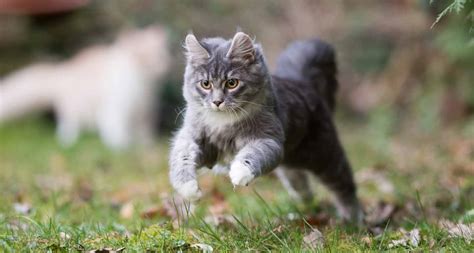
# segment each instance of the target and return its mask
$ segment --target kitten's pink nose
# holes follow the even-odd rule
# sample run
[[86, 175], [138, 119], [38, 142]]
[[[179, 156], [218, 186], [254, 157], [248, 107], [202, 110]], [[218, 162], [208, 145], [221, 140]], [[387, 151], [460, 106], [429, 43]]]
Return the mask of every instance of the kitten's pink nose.
[[221, 100], [214, 100], [213, 103], [214, 104], [218, 107], [220, 107], [218, 106], [224, 102]]

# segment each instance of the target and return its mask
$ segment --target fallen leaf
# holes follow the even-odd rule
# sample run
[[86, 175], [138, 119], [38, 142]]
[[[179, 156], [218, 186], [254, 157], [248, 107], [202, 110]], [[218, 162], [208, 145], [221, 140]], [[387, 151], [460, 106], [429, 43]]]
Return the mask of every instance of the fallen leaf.
[[93, 187], [90, 181], [83, 179], [81, 179], [78, 183], [77, 187], [77, 191], [76, 193], [78, 198], [83, 201], [86, 202], [90, 201], [92, 198], [94, 193], [93, 188]]
[[314, 228], [312, 228], [311, 232], [303, 237], [303, 244], [306, 249], [315, 249], [322, 248], [324, 245], [324, 238], [322, 234], [318, 229]]
[[224, 195], [216, 189], [215, 188], [212, 192], [211, 197], [212, 195], [212, 203], [210, 207], [209, 208], [209, 212], [213, 215], [218, 215], [226, 213], [229, 209], [229, 205], [226, 200]]
[[449, 235], [449, 237], [454, 238], [462, 238], [467, 242], [469, 243], [474, 240], [474, 223], [469, 224], [455, 223], [452, 222], [447, 220], [441, 220], [439, 224], [441, 228], [445, 230]]
[[408, 234], [408, 236], [410, 244], [411, 245], [414, 247], [418, 247], [421, 240], [420, 232], [419, 229], [412, 229]]
[[106, 248], [94, 250], [88, 251], [90, 253], [119, 253], [125, 250], [125, 249], [123, 246], [122, 248], [114, 249], [110, 248]]
[[162, 203], [159, 209], [159, 212], [161, 216], [168, 217], [174, 220], [181, 218], [182, 219], [187, 219], [194, 211], [195, 207], [196, 206], [184, 200], [182, 197], [178, 196], [171, 197], [166, 194], [165, 194], [161, 196]]
[[368, 236], [364, 236], [366, 237], [361, 238], [361, 240], [366, 246], [370, 247], [372, 244], [372, 239]]
[[415, 248], [418, 247], [421, 240], [421, 237], [419, 229], [414, 229], [408, 232], [403, 229], [400, 229], [401, 234], [401, 238], [397, 240], [393, 240], [389, 243], [388, 248], [395, 248], [401, 246], [406, 247], [410, 246]]
[[407, 241], [404, 237], [403, 239], [395, 240], [393, 240], [389, 243], [388, 248], [394, 248], [400, 246], [406, 247], [407, 245]]
[[160, 213], [161, 209], [160, 207], [156, 206], [153, 206], [149, 207], [140, 213], [140, 217], [144, 219], [152, 219], [154, 218]]
[[433, 249], [436, 244], [436, 241], [434, 239], [430, 239], [429, 242], [429, 248], [432, 249]]
[[120, 208], [120, 217], [124, 218], [125, 219], [129, 219], [133, 217], [134, 211], [134, 206], [132, 202], [129, 202], [125, 204]]
[[323, 212], [321, 211], [316, 214], [305, 217], [306, 222], [311, 225], [316, 227], [320, 227], [325, 226], [331, 223], [332, 222], [331, 217], [327, 212]]
[[192, 243], [191, 248], [194, 248], [200, 250], [200, 251], [205, 253], [209, 253], [213, 252], [213, 247], [209, 245], [201, 243], [195, 243], [197, 244], [193, 244]]
[[279, 225], [273, 229], [272, 230], [273, 232], [280, 233], [285, 229], [285, 226], [280, 224], [281, 225]]
[[210, 215], [204, 218], [205, 222], [216, 227], [234, 227], [236, 223], [235, 219], [230, 215]]

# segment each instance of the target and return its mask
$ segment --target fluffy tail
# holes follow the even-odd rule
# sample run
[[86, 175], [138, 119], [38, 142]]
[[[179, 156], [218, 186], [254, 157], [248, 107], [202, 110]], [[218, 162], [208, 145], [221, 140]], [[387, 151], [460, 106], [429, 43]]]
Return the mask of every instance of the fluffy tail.
[[38, 70], [34, 67], [30, 67], [14, 73], [0, 81], [0, 123], [13, 118], [16, 118], [35, 111], [43, 110], [51, 106], [52, 101], [50, 88], [43, 85], [44, 82], [39, 75], [36, 74]]
[[329, 108], [333, 111], [335, 107], [335, 96], [338, 86], [338, 82], [336, 78], [337, 70], [334, 49], [327, 43], [317, 39], [309, 39], [311, 40], [296, 41], [289, 45], [280, 56], [278, 60], [275, 75], [285, 78], [307, 81], [313, 83], [321, 95], [325, 100]]

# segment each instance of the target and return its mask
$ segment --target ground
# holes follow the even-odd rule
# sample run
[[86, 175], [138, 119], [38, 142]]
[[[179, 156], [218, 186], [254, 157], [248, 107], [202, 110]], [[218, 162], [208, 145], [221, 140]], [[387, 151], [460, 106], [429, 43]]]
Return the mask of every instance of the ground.
[[354, 168], [359, 187], [359, 193], [367, 213], [368, 226], [357, 227], [342, 223], [337, 219], [328, 194], [320, 185], [315, 184], [318, 195], [311, 207], [304, 207], [291, 201], [279, 182], [272, 176], [261, 177], [249, 187], [233, 189], [227, 177], [204, 174], [200, 181], [205, 195], [191, 214], [182, 207], [181, 200], [173, 195], [167, 179], [167, 145], [169, 137], [161, 136], [156, 147], [116, 153], [106, 150], [93, 134], [84, 135], [76, 146], [65, 149], [56, 144], [52, 122], [39, 118], [16, 122], [0, 127], [0, 248], [4, 251], [88, 251], [107, 252], [114, 250], [129, 252], [156, 251], [203, 251], [212, 249], [216, 252], [267, 251], [299, 252], [318, 250], [331, 252], [394, 251], [427, 251], [472, 252], [474, 247], [473, 235], [474, 207], [474, 167], [473, 123], [436, 132], [415, 130], [398, 133], [383, 118], [371, 120], [372, 124], [338, 122], [342, 139]]

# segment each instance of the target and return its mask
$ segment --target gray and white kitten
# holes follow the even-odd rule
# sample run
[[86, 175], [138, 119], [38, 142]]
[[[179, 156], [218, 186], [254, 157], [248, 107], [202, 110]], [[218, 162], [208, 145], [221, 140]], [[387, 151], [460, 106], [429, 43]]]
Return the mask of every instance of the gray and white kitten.
[[187, 62], [184, 77], [183, 93], [187, 103], [183, 125], [174, 138], [170, 154], [170, 178], [172, 186], [184, 197], [193, 200], [200, 198], [202, 194], [198, 186], [196, 170], [202, 167], [215, 168], [229, 168], [228, 174], [234, 186], [245, 186], [257, 177], [277, 169], [277, 175], [294, 198], [304, 201], [310, 201], [313, 195], [308, 182], [308, 172], [316, 175], [334, 192], [338, 211], [343, 218], [360, 222], [362, 216], [350, 167], [340, 143], [332, 119], [335, 92], [337, 87], [335, 62], [332, 47], [318, 40], [311, 40], [295, 42], [281, 55], [275, 75], [269, 73], [260, 44], [255, 44], [246, 33], [239, 32], [230, 40], [219, 38], [207, 38], [199, 42], [193, 34], [187, 35], [185, 42]]

